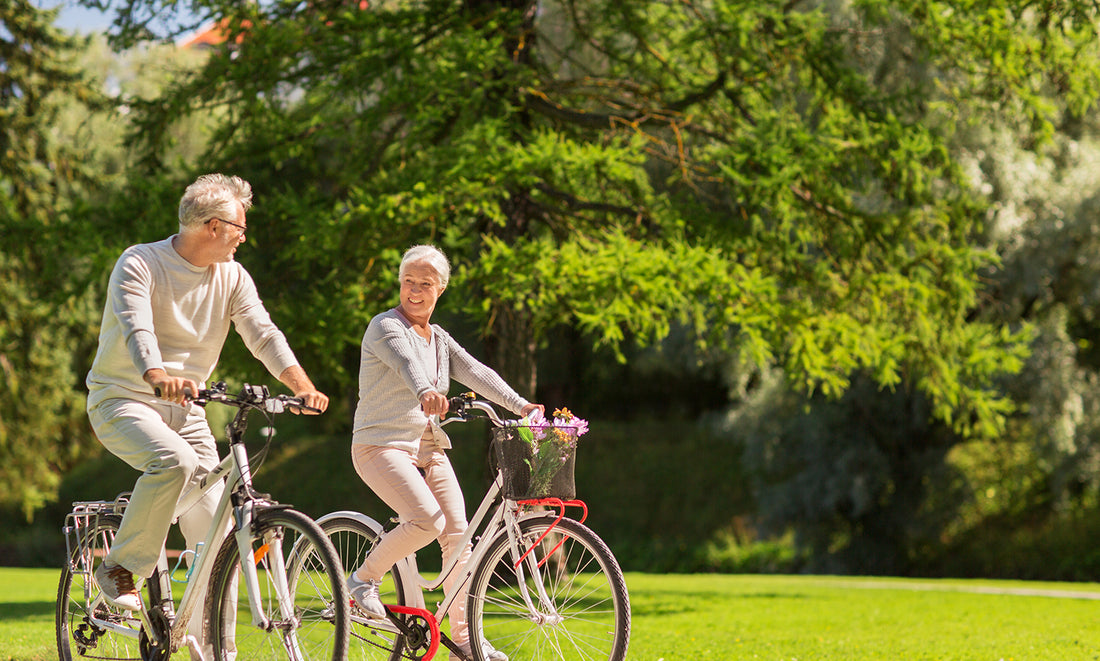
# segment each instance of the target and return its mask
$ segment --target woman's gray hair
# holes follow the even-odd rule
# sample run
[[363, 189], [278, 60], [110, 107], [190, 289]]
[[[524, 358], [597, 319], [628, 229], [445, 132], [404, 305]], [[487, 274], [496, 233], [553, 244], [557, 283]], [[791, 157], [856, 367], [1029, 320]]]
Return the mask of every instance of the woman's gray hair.
[[236, 223], [236, 203], [240, 203], [246, 211], [252, 206], [252, 190], [250, 184], [239, 177], [220, 174], [207, 174], [200, 177], [186, 188], [179, 204], [178, 216], [181, 231], [200, 226], [214, 217]]
[[450, 275], [450, 264], [443, 252], [431, 245], [417, 245], [410, 248], [404, 253], [399, 270], [399, 280], [403, 280], [407, 266], [416, 263], [426, 263], [435, 270], [442, 288], [446, 289]]

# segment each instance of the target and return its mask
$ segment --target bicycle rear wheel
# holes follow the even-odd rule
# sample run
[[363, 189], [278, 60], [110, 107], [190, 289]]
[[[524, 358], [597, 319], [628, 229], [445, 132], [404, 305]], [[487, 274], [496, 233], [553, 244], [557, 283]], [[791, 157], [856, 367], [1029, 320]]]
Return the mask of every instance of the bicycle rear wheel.
[[96, 659], [141, 660], [139, 640], [141, 623], [138, 613], [110, 606], [102, 599], [100, 589], [93, 577], [94, 570], [109, 552], [121, 522], [121, 516], [104, 514], [90, 519], [96, 522], [78, 537], [76, 547], [62, 570], [57, 597], [56, 636], [60, 661], [79, 659]]
[[[519, 521], [519, 555], [531, 549], [530, 554], [521, 562], [515, 557], [507, 534], [502, 533], [494, 540], [472, 576], [468, 600], [468, 614], [472, 647], [476, 661], [483, 661], [482, 642], [508, 655], [509, 661], [574, 660], [598, 660], [621, 661], [625, 658], [629, 639], [631, 614], [625, 580], [616, 560], [602, 540], [587, 527], [571, 519], [563, 519], [554, 527], [555, 516], [539, 516]], [[538, 538], [552, 528], [541, 543]]]
[[[280, 508], [258, 511], [254, 517], [251, 547], [259, 581], [259, 606], [267, 623], [266, 627], [254, 626], [247, 588], [240, 579], [240, 556], [235, 536], [231, 534], [224, 542], [215, 560], [207, 601], [207, 639], [213, 646], [215, 659], [240, 661], [282, 659], [301, 661], [342, 661], [347, 655], [349, 601], [337, 554], [314, 521], [298, 511]], [[289, 587], [290, 607], [285, 610], [280, 604], [277, 586], [282, 580]], [[278, 577], [280, 568], [286, 572]]]
[[[398, 633], [388, 620], [376, 620], [369, 618], [354, 606], [351, 611], [351, 638], [348, 660], [353, 661], [393, 661], [410, 657], [406, 652], [405, 637]], [[374, 549], [380, 538], [377, 532], [362, 522], [352, 517], [337, 516], [319, 523], [322, 529], [335, 548], [342, 562], [344, 576], [348, 576], [362, 565], [368, 554]], [[405, 605], [404, 582], [398, 571], [390, 571], [380, 589], [380, 597], [384, 604]]]

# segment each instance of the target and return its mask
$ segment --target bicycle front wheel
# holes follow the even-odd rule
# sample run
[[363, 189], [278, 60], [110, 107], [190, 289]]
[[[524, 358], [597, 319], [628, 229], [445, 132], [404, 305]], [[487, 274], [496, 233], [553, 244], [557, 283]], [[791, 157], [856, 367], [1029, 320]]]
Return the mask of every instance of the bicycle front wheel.
[[[207, 639], [213, 646], [215, 659], [240, 661], [282, 659], [298, 661], [342, 661], [347, 656], [349, 599], [336, 552], [315, 522], [304, 514], [290, 509], [270, 509], [257, 512], [252, 523], [251, 562], [255, 565], [259, 586], [258, 603], [251, 605], [246, 582], [241, 580], [240, 553], [235, 536], [231, 534], [224, 542], [215, 560], [207, 601]], [[252, 606], [258, 607], [262, 622], [254, 623]]]
[[121, 521], [121, 515], [101, 515], [92, 519], [95, 523], [78, 537], [77, 544], [62, 571], [57, 597], [56, 636], [60, 661], [84, 658], [95, 659], [141, 660], [139, 640], [141, 625], [139, 613], [116, 608], [107, 604], [102, 598], [100, 589], [93, 577], [94, 569], [104, 560], [112, 546]]
[[[508, 535], [502, 533], [494, 540], [472, 576], [468, 600], [468, 618], [475, 661], [484, 661], [482, 642], [508, 655], [509, 661], [594, 660], [621, 661], [625, 658], [629, 639], [631, 615], [625, 581], [619, 565], [603, 541], [587, 527], [572, 519], [563, 519], [554, 526], [555, 516], [540, 516], [519, 521], [520, 542], [514, 549]], [[521, 562], [520, 557], [529, 550], [529, 554]]]

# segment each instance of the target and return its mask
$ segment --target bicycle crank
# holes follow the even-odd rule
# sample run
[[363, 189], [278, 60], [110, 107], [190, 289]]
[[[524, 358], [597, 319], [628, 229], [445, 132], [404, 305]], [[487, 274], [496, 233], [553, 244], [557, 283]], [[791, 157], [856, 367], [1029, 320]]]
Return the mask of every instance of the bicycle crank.
[[139, 650], [143, 661], [168, 661], [171, 656], [171, 639], [170, 624], [166, 616], [158, 607], [149, 611], [149, 618], [154, 630], [151, 634], [143, 627], [139, 636]]
[[408, 650], [406, 654], [409, 659], [427, 661], [433, 658], [439, 646], [440, 634], [438, 624], [433, 615], [427, 610], [423, 609], [394, 605], [386, 605], [387, 617], [400, 631]]

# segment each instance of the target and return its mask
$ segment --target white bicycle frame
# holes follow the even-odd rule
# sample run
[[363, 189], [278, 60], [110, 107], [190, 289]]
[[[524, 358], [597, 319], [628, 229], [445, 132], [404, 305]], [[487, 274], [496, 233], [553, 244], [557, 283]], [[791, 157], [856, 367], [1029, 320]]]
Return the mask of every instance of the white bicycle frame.
[[[425, 579], [419, 572], [415, 552], [399, 560], [395, 565], [403, 578], [414, 580], [402, 582], [404, 605], [426, 610], [424, 592], [440, 589], [455, 570], [461, 572], [450, 591], [439, 604], [434, 616], [437, 622], [441, 621], [456, 598], [466, 597], [464, 587], [488, 550], [490, 544], [503, 530], [507, 532], [511, 546], [513, 562], [520, 576], [519, 588], [526, 604], [532, 613], [538, 612], [522, 578], [522, 559], [528, 550], [521, 547], [518, 536], [519, 522], [540, 515], [536, 513], [518, 516], [515, 513], [518, 507], [515, 501], [502, 499], [486, 525], [482, 536], [473, 548], [469, 559], [460, 569], [456, 567], [462, 551], [482, 527], [481, 523], [485, 519], [501, 491], [502, 478], [498, 473], [472, 518], [462, 539], [452, 556], [443, 564], [439, 576], [434, 580]], [[325, 515], [317, 520], [320, 525], [333, 518], [349, 518], [357, 520], [372, 530], [380, 537], [386, 532], [381, 524], [368, 516], [356, 511], [337, 511]], [[538, 588], [540, 605], [544, 616], [551, 618], [557, 615], [554, 604], [546, 593], [542, 581], [538, 579], [539, 564], [532, 562], [530, 568]], [[368, 620], [370, 626], [398, 632], [385, 620]]]
[[[246, 448], [242, 443], [231, 443], [229, 454], [195, 486], [181, 497], [174, 514], [173, 521], [200, 501], [224, 477], [228, 477], [216, 509], [213, 521], [203, 545], [203, 552], [198, 553], [177, 612], [172, 614], [171, 580], [166, 551], [162, 546], [158, 564], [162, 604], [143, 604], [139, 615], [146, 632], [156, 631], [149, 613], [152, 608], [163, 608], [172, 624], [169, 639], [172, 653], [186, 644], [201, 656], [198, 641], [187, 633], [187, 627], [198, 601], [200, 586], [206, 586], [212, 572], [212, 566], [221, 542], [228, 537], [228, 527], [231, 516], [235, 518], [237, 542], [241, 560], [240, 564], [249, 598], [253, 625], [265, 628], [269, 623], [262, 610], [258, 575], [251, 551], [252, 524], [255, 501], [250, 499], [234, 510], [231, 504], [232, 494], [239, 486], [252, 484]], [[282, 615], [288, 618], [294, 614], [281, 552], [267, 555], [275, 559], [276, 586]], [[103, 600], [102, 594], [93, 602], [89, 618], [94, 625], [120, 635], [139, 639], [140, 630], [91, 616]], [[156, 644], [163, 642], [153, 640], [150, 632], [150, 642]]]

